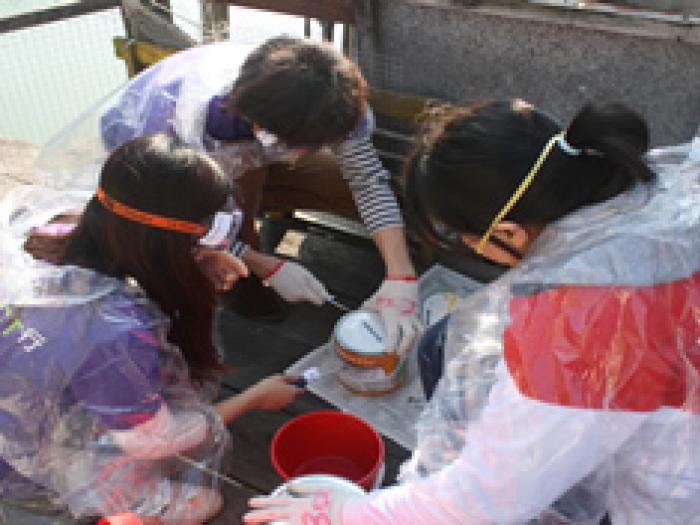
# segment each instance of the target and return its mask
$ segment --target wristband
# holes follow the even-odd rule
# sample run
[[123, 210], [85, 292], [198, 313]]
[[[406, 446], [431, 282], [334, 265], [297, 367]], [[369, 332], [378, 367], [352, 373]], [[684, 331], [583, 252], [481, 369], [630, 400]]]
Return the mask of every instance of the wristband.
[[388, 276], [387, 275], [386, 280], [399, 281], [405, 281], [410, 282], [419, 280], [414, 276]]
[[273, 268], [270, 272], [260, 279], [264, 282], [268, 280], [275, 275], [284, 264], [286, 261], [284, 260], [280, 260]]

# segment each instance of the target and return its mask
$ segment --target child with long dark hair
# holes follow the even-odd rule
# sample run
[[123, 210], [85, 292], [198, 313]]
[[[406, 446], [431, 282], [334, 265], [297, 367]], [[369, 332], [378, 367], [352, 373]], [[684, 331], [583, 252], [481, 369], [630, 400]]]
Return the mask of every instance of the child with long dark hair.
[[438, 366], [427, 376], [440, 378], [436, 386], [426, 380], [432, 398], [419, 421], [417, 447], [402, 471], [403, 484], [354, 498], [318, 486], [309, 497], [290, 499], [254, 499], [246, 523], [259, 523], [271, 519], [296, 524], [314, 521], [336, 525], [409, 524], [598, 524], [607, 513], [612, 524], [695, 524], [700, 513], [700, 246], [700, 142], [647, 153], [648, 133], [644, 119], [617, 103], [584, 106], [565, 130], [549, 115], [520, 100], [508, 100], [448, 111], [431, 121], [404, 168], [407, 215], [428, 240], [458, 251], [469, 249], [510, 268], [500, 278], [464, 300], [446, 322], [446, 344], [421, 361], [422, 366]]
[[283, 376], [270, 376], [241, 394], [212, 406], [208, 387], [224, 367], [212, 341], [215, 289], [201, 269], [199, 259], [229, 248], [235, 240], [241, 219], [228, 178], [206, 154], [164, 134], [139, 138], [119, 146], [103, 166], [97, 190], [73, 224], [55, 215], [81, 199], [42, 188], [17, 191], [1, 205], [2, 236], [0, 289], [3, 297], [0, 345], [0, 510], [7, 522], [68, 523], [74, 518], [128, 511], [169, 524], [201, 524], [219, 511], [222, 502], [213, 479], [191, 465], [194, 460], [206, 468], [218, 468], [229, 442], [224, 423], [254, 408], [280, 409], [302, 392]]

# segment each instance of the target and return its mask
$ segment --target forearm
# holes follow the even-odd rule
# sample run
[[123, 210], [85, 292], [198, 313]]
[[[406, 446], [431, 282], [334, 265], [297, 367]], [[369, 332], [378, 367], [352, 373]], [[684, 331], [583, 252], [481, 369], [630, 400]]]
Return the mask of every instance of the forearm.
[[[593, 471], [616, 451], [642, 423], [646, 417], [644, 413], [626, 412], [614, 413], [590, 409], [576, 409], [542, 403], [522, 396], [511, 381], [496, 384], [479, 418], [468, 425], [468, 435], [464, 447], [453, 461], [431, 475], [402, 485], [371, 493], [347, 504], [342, 525], [400, 524], [405, 525], [464, 523], [524, 523], [531, 519]], [[423, 445], [419, 443], [416, 453], [431, 454], [436, 443]]]
[[229, 424], [234, 420], [249, 412], [258, 408], [257, 400], [250, 390], [246, 390], [238, 394], [217, 403], [215, 407], [225, 424]]
[[266, 278], [279, 265], [280, 259], [277, 257], [259, 252], [249, 247], [243, 254], [241, 258], [251, 272], [262, 279]]
[[405, 230], [403, 226], [389, 226], [376, 231], [372, 237], [385, 263], [386, 277], [415, 277], [415, 270], [409, 256], [408, 249], [405, 238]]
[[239, 394], [218, 403], [215, 407], [219, 414], [226, 424], [250, 411], [259, 409], [266, 410], [279, 410], [291, 403], [304, 390], [293, 383], [295, 379], [279, 374], [274, 374], [263, 379]]
[[344, 177], [347, 182], [352, 193], [359, 214], [364, 224], [373, 235], [380, 230], [389, 227], [398, 227], [403, 226], [403, 221], [396, 197], [391, 188], [391, 175], [382, 165], [368, 136], [358, 140], [350, 140], [340, 144], [334, 149]]

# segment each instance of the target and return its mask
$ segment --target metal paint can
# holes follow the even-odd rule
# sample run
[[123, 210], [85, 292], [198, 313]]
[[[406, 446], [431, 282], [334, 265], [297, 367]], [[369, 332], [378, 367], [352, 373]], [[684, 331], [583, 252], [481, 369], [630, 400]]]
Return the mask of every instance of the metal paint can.
[[406, 363], [393, 348], [386, 348], [386, 331], [379, 313], [369, 310], [357, 310], [343, 316], [336, 322], [333, 339], [335, 350], [344, 362], [344, 365], [337, 374], [342, 385], [355, 394], [366, 396], [377, 396], [390, 393], [402, 385], [406, 374]]

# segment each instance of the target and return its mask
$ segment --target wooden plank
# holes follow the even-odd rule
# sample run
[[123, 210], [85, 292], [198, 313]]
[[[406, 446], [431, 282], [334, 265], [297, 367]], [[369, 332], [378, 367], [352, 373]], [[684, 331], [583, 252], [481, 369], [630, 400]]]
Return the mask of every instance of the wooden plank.
[[[234, 372], [226, 376], [225, 381], [236, 388], [244, 388], [266, 375], [282, 371], [299, 358], [328, 340], [336, 321], [344, 313], [329, 304], [319, 307], [304, 303], [290, 305], [287, 317], [279, 323], [264, 323], [243, 319], [228, 308], [222, 308], [217, 315], [217, 338], [225, 353], [227, 363], [235, 367]], [[369, 240], [363, 239], [364, 247], [352, 246], [337, 240], [331, 236], [308, 232], [299, 247], [297, 260], [317, 276], [338, 299], [352, 308], [358, 307], [380, 284], [384, 273], [383, 262]]]
[[[254, 491], [269, 493], [283, 481], [276, 472], [271, 463], [269, 451], [270, 444], [275, 433], [279, 428], [293, 417], [310, 411], [297, 409], [292, 415], [287, 411], [281, 412], [257, 411], [249, 413], [235, 421], [228, 427], [231, 433], [233, 446], [230, 473], [233, 477], [249, 487]], [[400, 466], [411, 454], [385, 437], [385, 471], [384, 485], [389, 485], [395, 483]], [[337, 410], [336, 408], [317, 400], [314, 410], [326, 409]]]
[[[234, 366], [234, 370], [224, 378], [223, 396], [235, 394], [269, 374], [283, 371], [287, 366], [327, 340], [337, 319], [343, 313], [329, 305], [321, 307], [306, 304], [290, 305], [289, 315], [280, 323], [261, 323], [243, 319], [227, 309], [220, 310], [217, 321], [217, 337], [225, 350], [226, 362]], [[254, 491], [269, 492], [281, 482], [270, 463], [269, 448], [271, 440], [277, 429], [292, 417], [315, 410], [336, 408], [311, 393], [302, 396], [281, 412], [258, 411], [247, 414], [229, 425], [233, 442], [230, 472], [232, 476]], [[383, 274], [381, 259], [374, 253], [369, 240], [363, 240], [364, 246], [347, 245], [330, 236], [308, 231], [297, 251], [299, 261], [317, 275], [331, 289], [341, 289], [347, 303], [355, 308], [373, 290]], [[395, 481], [399, 466], [409, 457], [409, 452], [385, 437], [386, 459], [386, 484]]]
[[[253, 496], [261, 495], [262, 493], [256, 490], [245, 487], [233, 487], [226, 484], [221, 484], [220, 489], [224, 502], [221, 513], [211, 520], [207, 522], [207, 525], [230, 525], [242, 523], [242, 515], [248, 510], [248, 499]], [[228, 475], [235, 477], [234, 472], [228, 471]]]
[[317, 236], [308, 235], [300, 248], [300, 259], [327, 287], [332, 293], [342, 299], [351, 307], [356, 307], [380, 286], [384, 274], [384, 264], [377, 251], [369, 240], [361, 240], [367, 243], [365, 248], [351, 246], [333, 239], [322, 239]]
[[[338, 314], [329, 306], [320, 307], [316, 315], [310, 310], [317, 307], [303, 305], [294, 305], [284, 321], [277, 323], [256, 322], [241, 318], [229, 310], [222, 311], [219, 317], [219, 337], [226, 356], [226, 362], [235, 369], [224, 377], [226, 384], [241, 389], [250, 385], [269, 374], [281, 372], [297, 360], [327, 340]], [[307, 337], [305, 331], [309, 332]]]
[[[266, 492], [277, 486], [281, 480], [272, 467], [269, 457], [269, 447], [274, 433], [291, 418], [310, 412], [320, 410], [338, 410], [334, 406], [308, 392], [280, 412], [256, 411], [243, 416], [229, 425], [233, 440], [233, 456], [231, 464], [227, 470], [235, 478], [251, 489]], [[410, 452], [384, 436], [387, 469], [384, 484], [395, 483], [399, 466], [410, 456]], [[234, 394], [239, 391], [225, 387], [221, 394], [225, 396]], [[240, 454], [240, 450], [245, 450], [246, 454]]]
[[37, 11], [29, 12], [6, 18], [0, 19], [0, 34], [67, 19], [108, 9], [119, 7], [121, 4], [120, 0], [84, 0], [71, 4], [63, 5]]
[[356, 0], [243, 0], [221, 0], [221, 2], [226, 4], [253, 8], [329, 21], [344, 23], [349, 24], [354, 24], [356, 20]]
[[142, 66], [147, 67], [179, 51], [179, 49], [161, 47], [147, 42], [142, 42], [130, 40], [122, 37], [114, 37], [113, 42], [116, 56], [128, 61], [133, 57]]
[[433, 99], [416, 95], [401, 93], [383, 89], [373, 88], [370, 93], [369, 102], [373, 110], [377, 115], [408, 120], [416, 120], [431, 104], [439, 102]]
[[263, 493], [268, 494], [283, 481], [274, 469], [270, 461], [269, 448], [274, 434], [284, 423], [290, 419], [289, 415], [283, 412], [255, 411], [238, 419], [228, 426], [232, 436], [233, 452], [231, 472], [235, 478]]

